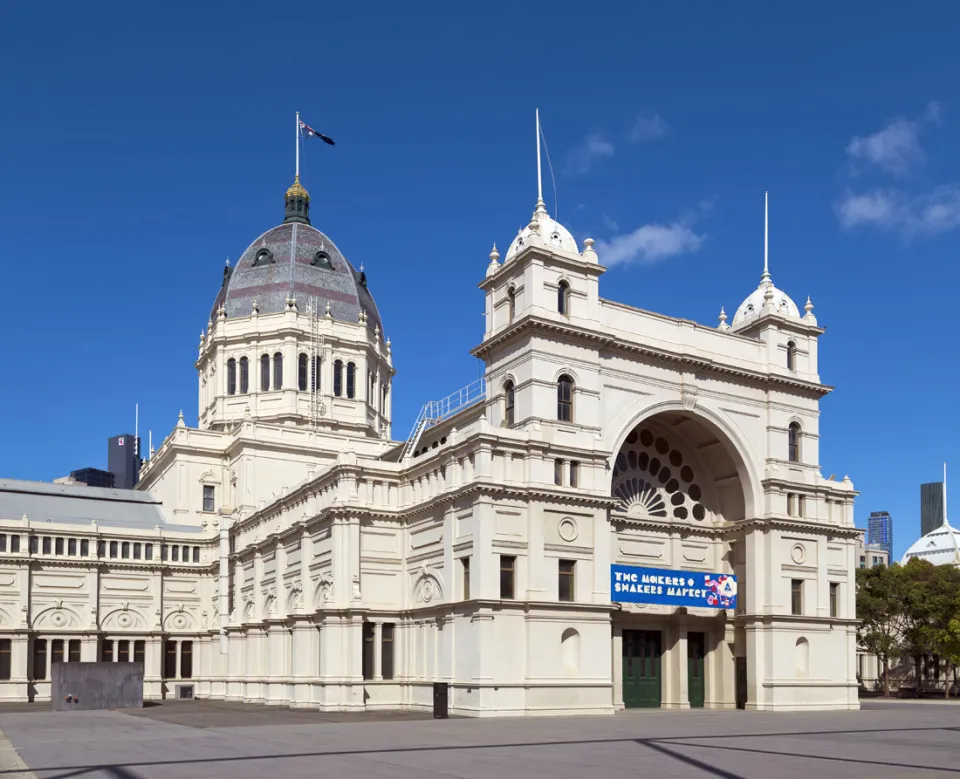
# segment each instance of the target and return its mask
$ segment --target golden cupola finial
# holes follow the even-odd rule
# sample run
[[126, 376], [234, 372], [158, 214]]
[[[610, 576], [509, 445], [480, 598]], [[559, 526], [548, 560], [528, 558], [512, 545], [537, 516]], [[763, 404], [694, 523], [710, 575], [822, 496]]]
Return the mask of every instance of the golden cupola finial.
[[309, 194], [300, 182], [299, 175], [297, 175], [294, 182], [286, 192], [286, 198], [301, 197], [309, 200]]

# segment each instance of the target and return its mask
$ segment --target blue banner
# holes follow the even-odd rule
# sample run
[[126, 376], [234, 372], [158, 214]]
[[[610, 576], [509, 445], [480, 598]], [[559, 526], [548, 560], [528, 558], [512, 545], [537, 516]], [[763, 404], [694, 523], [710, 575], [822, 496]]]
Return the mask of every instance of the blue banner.
[[716, 608], [735, 608], [737, 599], [737, 581], [735, 575], [637, 567], [622, 565], [611, 565], [611, 602], [654, 604], [678, 606]]

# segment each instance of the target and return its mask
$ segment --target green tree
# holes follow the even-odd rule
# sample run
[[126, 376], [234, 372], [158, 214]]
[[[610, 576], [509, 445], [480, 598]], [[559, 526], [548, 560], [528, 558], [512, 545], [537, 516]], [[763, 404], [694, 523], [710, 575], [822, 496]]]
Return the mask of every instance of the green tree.
[[924, 641], [930, 654], [935, 656], [943, 666], [945, 686], [945, 696], [949, 697], [951, 672], [956, 678], [956, 670], [960, 660], [960, 570], [950, 565], [942, 565], [924, 571], [922, 589], [925, 603], [924, 609], [927, 622], [924, 628]]
[[891, 662], [902, 655], [904, 648], [903, 625], [903, 607], [906, 600], [904, 591], [906, 582], [902, 569], [897, 565], [890, 567], [875, 567], [856, 570], [857, 594], [858, 640], [861, 646], [880, 660], [883, 668], [884, 695], [890, 697], [889, 669]]
[[936, 589], [936, 567], [929, 562], [918, 558], [913, 558], [905, 565], [896, 569], [901, 579], [901, 585], [897, 592], [901, 600], [899, 608], [903, 643], [902, 648], [903, 654], [913, 659], [916, 684], [916, 696], [920, 697], [922, 682], [923, 656], [935, 654], [937, 646], [934, 623], [936, 616], [936, 605], [930, 600]]

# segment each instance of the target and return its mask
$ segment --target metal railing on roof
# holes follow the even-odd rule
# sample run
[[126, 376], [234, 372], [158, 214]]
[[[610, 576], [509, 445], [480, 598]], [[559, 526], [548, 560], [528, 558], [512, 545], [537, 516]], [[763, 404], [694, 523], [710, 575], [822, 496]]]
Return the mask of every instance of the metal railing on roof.
[[485, 399], [486, 393], [485, 378], [481, 378], [442, 399], [426, 403], [422, 408], [415, 422], [402, 454], [402, 460], [409, 458], [415, 450], [423, 433], [427, 429], [453, 416], [463, 410]]

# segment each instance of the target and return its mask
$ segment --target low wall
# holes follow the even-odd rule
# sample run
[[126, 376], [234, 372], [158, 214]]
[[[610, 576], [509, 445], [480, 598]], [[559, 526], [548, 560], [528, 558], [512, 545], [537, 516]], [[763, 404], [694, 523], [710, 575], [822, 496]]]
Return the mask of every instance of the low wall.
[[143, 706], [143, 689], [144, 667], [142, 662], [69, 662], [51, 664], [51, 698], [53, 709], [58, 711], [102, 709], [139, 708]]

